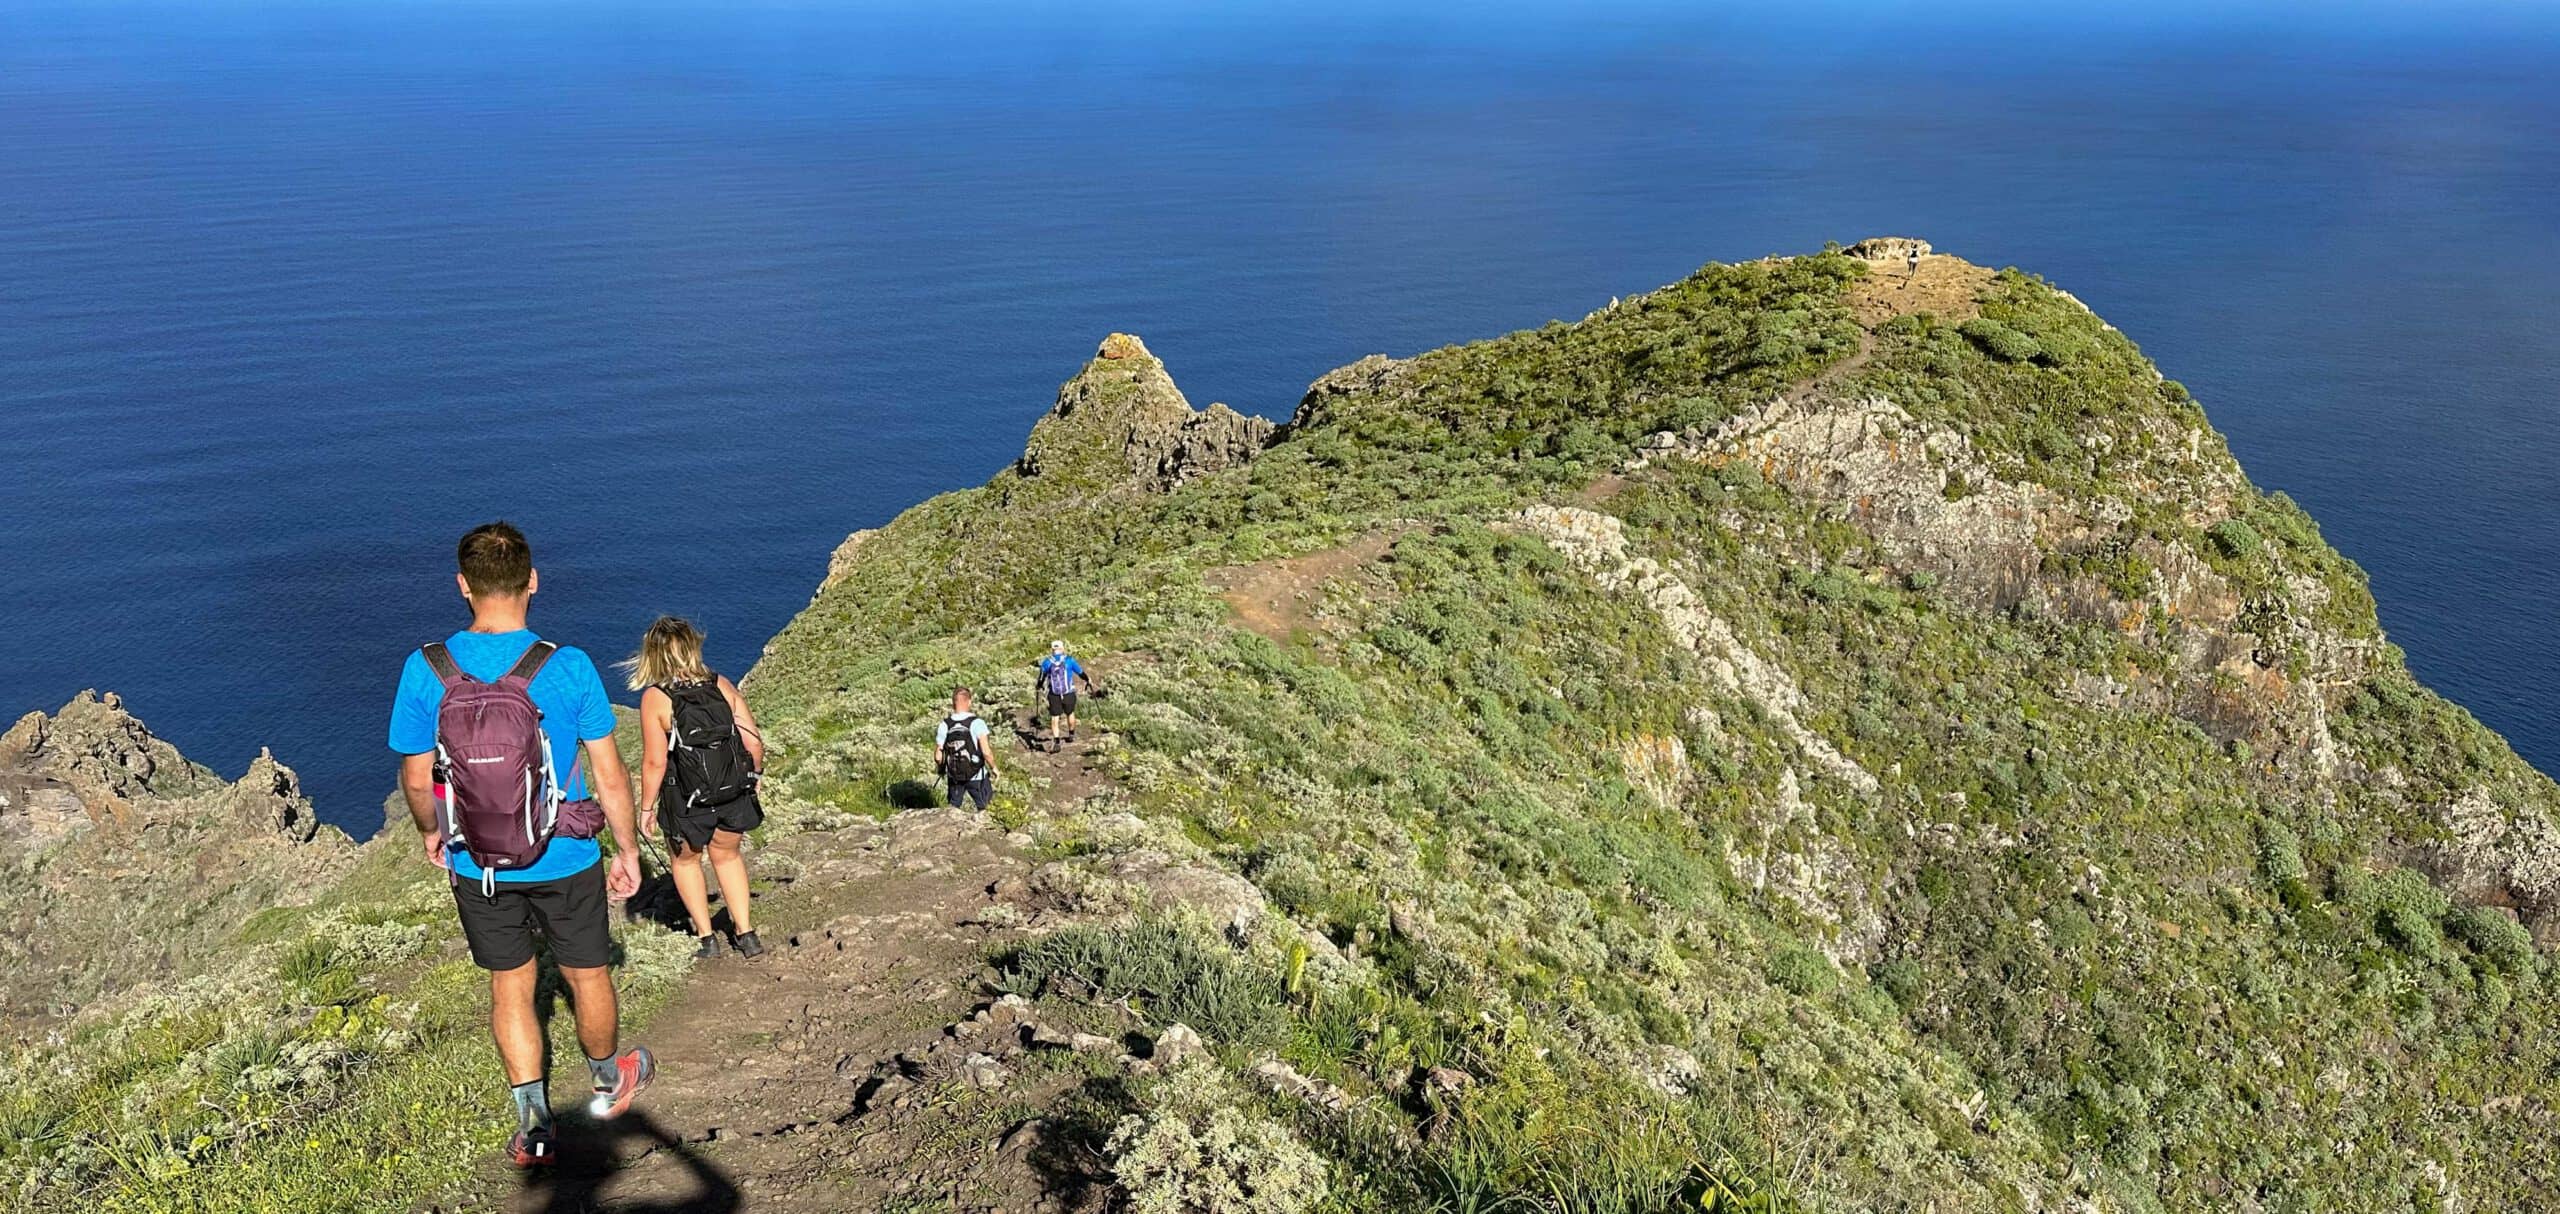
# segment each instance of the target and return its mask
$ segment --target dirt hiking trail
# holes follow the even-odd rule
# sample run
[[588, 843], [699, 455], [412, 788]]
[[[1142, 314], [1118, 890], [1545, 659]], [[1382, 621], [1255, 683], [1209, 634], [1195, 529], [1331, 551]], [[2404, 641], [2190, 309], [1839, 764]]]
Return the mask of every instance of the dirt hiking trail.
[[[1011, 1214], [1099, 1208], [1098, 1164], [1044, 1133], [1035, 1116], [1074, 1075], [1015, 1074], [967, 1039], [994, 1000], [986, 959], [1030, 913], [1024, 841], [980, 814], [931, 808], [838, 830], [791, 835], [757, 857], [793, 874], [756, 898], [756, 924], [769, 952], [754, 961], [732, 954], [698, 965], [680, 992], [624, 1042], [648, 1045], [659, 1061], [655, 1082], [623, 1119], [602, 1126], [584, 1117], [576, 1059], [554, 1060], [562, 1164], [525, 1174], [492, 1160], [458, 1196], [426, 1209], [534, 1214], [757, 1211], [777, 1214], [922, 1209]], [[1094, 779], [1073, 747], [1057, 754], [1007, 753], [1008, 773], [1075, 775], [1089, 789]]]

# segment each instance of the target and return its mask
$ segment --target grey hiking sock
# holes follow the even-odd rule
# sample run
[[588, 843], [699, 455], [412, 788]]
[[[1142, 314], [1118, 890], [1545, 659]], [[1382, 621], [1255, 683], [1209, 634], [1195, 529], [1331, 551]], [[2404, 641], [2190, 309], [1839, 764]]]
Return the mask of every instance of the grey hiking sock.
[[620, 1082], [620, 1073], [616, 1059], [609, 1057], [601, 1060], [591, 1058], [587, 1060], [591, 1073], [594, 1088], [598, 1091], [611, 1091], [617, 1088]]
[[548, 1127], [553, 1120], [547, 1097], [547, 1084], [542, 1079], [512, 1086], [511, 1093], [519, 1118], [519, 1130], [530, 1130], [540, 1127]]

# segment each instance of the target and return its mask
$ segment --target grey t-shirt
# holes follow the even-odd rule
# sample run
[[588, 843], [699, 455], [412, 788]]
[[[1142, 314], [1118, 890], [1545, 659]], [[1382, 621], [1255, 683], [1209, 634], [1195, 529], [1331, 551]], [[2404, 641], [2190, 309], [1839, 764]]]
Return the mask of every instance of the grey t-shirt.
[[[971, 714], [966, 718], [971, 738], [982, 744], [989, 731], [984, 719]], [[950, 715], [937, 721], [935, 744], [937, 751], [947, 742], [951, 728], [955, 727]], [[992, 767], [983, 763], [976, 778], [985, 779], [991, 775]]]

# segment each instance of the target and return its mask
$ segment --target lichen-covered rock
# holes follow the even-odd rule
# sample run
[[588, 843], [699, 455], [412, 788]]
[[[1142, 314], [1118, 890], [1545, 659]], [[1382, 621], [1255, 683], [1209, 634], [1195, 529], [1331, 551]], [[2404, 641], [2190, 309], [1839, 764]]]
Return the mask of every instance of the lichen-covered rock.
[[1194, 478], [1248, 462], [1268, 444], [1276, 427], [1266, 419], [1240, 414], [1223, 403], [1214, 403], [1205, 410], [1185, 419], [1177, 432], [1172, 449], [1159, 459], [1153, 487], [1162, 492]]
[[1015, 468], [1020, 477], [1083, 493], [1126, 488], [1162, 493], [1192, 478], [1246, 462], [1266, 446], [1275, 428], [1267, 420], [1244, 416], [1220, 403], [1196, 412], [1158, 361], [1133, 334], [1110, 334], [1085, 370], [1062, 386], [1050, 413], [1037, 424]]
[[1863, 239], [1842, 250], [1846, 255], [1860, 260], [1891, 263], [1904, 261], [1912, 254], [1927, 256], [1934, 252], [1929, 242], [1914, 237], [1884, 236]]
[[171, 972], [196, 972], [195, 954], [218, 946], [248, 917], [268, 907], [298, 905], [320, 896], [355, 859], [356, 849], [343, 833], [320, 825], [293, 772], [263, 751], [238, 781], [225, 782], [154, 735], [113, 696], [84, 693], [53, 715], [29, 714], [0, 737], [0, 858], [19, 872], [0, 886], [0, 919], [39, 926], [0, 938], [0, 958], [11, 976], [0, 988], [0, 1027], [71, 1013], [100, 997]]

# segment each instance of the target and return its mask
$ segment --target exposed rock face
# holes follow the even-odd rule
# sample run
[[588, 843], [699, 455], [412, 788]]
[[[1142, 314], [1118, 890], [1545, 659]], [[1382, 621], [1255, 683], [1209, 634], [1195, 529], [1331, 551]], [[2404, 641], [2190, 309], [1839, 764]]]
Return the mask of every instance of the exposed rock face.
[[1220, 403], [1196, 412], [1158, 361], [1135, 335], [1115, 333], [1107, 337], [1085, 370], [1062, 386], [1051, 412], [1037, 425], [1015, 469], [1023, 478], [1103, 489], [1132, 484], [1151, 492], [1164, 492], [1192, 478], [1246, 462], [1268, 444], [1276, 428], [1267, 420], [1242, 415]]
[[[1873, 535], [1903, 572], [1931, 574], [1953, 600], [1981, 610], [2026, 609], [2132, 633], [2150, 630], [2169, 639], [2181, 677], [2092, 690], [2121, 707], [2170, 708], [2224, 741], [2242, 741], [2311, 776], [2336, 775], [2338, 761], [2325, 690], [2362, 678], [2372, 654], [2316, 629], [2308, 618], [2325, 592], [2314, 579], [2296, 578], [2288, 610], [2246, 600], [2194, 550], [2128, 530], [2133, 508], [2122, 499], [2068, 500], [2042, 484], [2004, 478], [1963, 433], [1919, 421], [1894, 401], [1814, 393], [1772, 400], [1708, 428], [1652, 436], [1634, 466], [1674, 459], [1743, 465]], [[2243, 486], [2182, 438], [2191, 467], [2172, 493], [2197, 503], [2200, 520], [2216, 518]], [[2103, 553], [2129, 553], [2153, 570], [2140, 593], [2127, 594], [2057, 558]], [[2281, 650], [2304, 655], [2304, 678], [2279, 671], [2269, 655]]]
[[1927, 241], [1911, 237], [1885, 236], [1864, 239], [1842, 250], [1846, 255], [1863, 260], [1879, 262], [1902, 262], [1914, 253], [1925, 257], [1932, 253], [1932, 247]]
[[84, 693], [54, 715], [30, 714], [0, 736], [0, 862], [17, 870], [0, 888], [0, 918], [43, 928], [0, 938], [0, 956], [11, 977], [0, 989], [0, 1022], [69, 1011], [96, 997], [147, 978], [198, 950], [219, 947], [246, 917], [270, 906], [297, 904], [326, 889], [356, 856], [344, 834], [321, 826], [294, 773], [264, 751], [234, 783], [188, 761], [126, 711], [117, 696]]
[[1869, 798], [1880, 790], [1875, 777], [1800, 720], [1807, 705], [1805, 695], [1785, 670], [1756, 654], [1674, 574], [1629, 548], [1621, 519], [1582, 508], [1539, 505], [1525, 509], [1520, 522], [1604, 586], [1612, 590], [1633, 589], [1695, 655], [1717, 685], [1765, 713], [1817, 768]]
[[[2439, 845], [2432, 866], [2444, 881], [2468, 900], [2495, 905], [2520, 906], [2529, 912], [2545, 912], [2560, 903], [2560, 828], [2533, 807], [2503, 807], [2486, 788], [2474, 787], [2445, 807], [2440, 814], [2450, 836]], [[2528, 918], [2545, 942], [2560, 942], [2560, 915], [2533, 913]]]
[[185, 760], [174, 747], [154, 736], [123, 708], [120, 696], [83, 692], [52, 717], [30, 712], [0, 738], [0, 766], [38, 771], [76, 792], [95, 816], [118, 813], [126, 801], [137, 798], [182, 796], [200, 792], [218, 782], [212, 773]]
[[852, 533], [832, 553], [827, 571], [818, 588], [820, 593], [842, 579], [853, 567], [864, 544], [878, 533], [878, 529], [864, 529]]
[[1948, 580], [1957, 593], [1984, 607], [2006, 607], [2027, 596], [2042, 560], [2041, 543], [2082, 531], [2086, 527], [2049, 488], [2032, 484], [2012, 484], [1998, 479], [1961, 433], [1922, 425], [1894, 403], [1879, 399], [1839, 401], [1819, 396], [1805, 400], [1779, 398], [1669, 446], [1691, 445], [1707, 462], [1743, 462], [1798, 493], [1829, 499], [1894, 549], [1900, 560]]
[[1325, 424], [1334, 419], [1340, 409], [1392, 393], [1396, 383], [1409, 369], [1411, 361], [1393, 359], [1381, 354], [1372, 354], [1321, 376], [1310, 385], [1288, 425], [1291, 430], [1304, 429]]
[[1168, 490], [1190, 479], [1248, 462], [1269, 443], [1276, 427], [1266, 419], [1240, 414], [1223, 403], [1213, 403], [1208, 409], [1185, 420], [1176, 435], [1173, 447], [1159, 458], [1152, 487], [1160, 491]]

